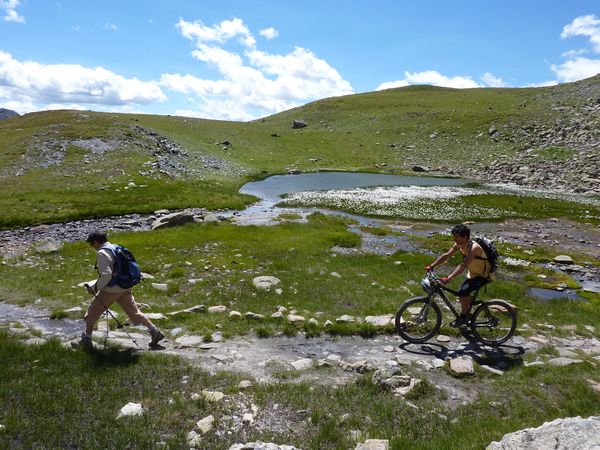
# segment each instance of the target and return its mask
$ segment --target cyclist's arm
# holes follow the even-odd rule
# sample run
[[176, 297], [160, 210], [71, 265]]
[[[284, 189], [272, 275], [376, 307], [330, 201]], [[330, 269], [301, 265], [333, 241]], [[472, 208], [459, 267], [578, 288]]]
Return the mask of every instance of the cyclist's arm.
[[446, 262], [454, 253], [459, 250], [457, 243], [446, 252], [439, 257], [430, 265], [431, 269]]

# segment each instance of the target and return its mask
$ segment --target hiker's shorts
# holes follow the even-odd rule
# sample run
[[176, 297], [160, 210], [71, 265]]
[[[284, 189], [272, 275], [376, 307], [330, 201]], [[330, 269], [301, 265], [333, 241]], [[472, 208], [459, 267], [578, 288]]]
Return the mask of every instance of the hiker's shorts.
[[134, 300], [131, 290], [127, 290], [123, 292], [112, 293], [100, 292], [92, 301], [88, 307], [87, 312], [84, 318], [86, 322], [91, 321], [91, 323], [95, 323], [105, 311], [105, 310], [115, 303], [119, 304], [126, 314], [133, 325], [137, 325], [143, 322], [146, 316], [142, 314]]
[[489, 279], [481, 276], [477, 276], [470, 279], [468, 278], [464, 280], [458, 291], [458, 297], [464, 297], [469, 296], [473, 292], [481, 288], [486, 284], [490, 282]]

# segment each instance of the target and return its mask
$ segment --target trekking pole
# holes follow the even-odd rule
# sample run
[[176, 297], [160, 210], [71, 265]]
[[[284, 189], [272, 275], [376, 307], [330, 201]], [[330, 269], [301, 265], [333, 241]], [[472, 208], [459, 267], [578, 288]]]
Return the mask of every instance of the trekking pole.
[[[118, 329], [122, 329], [126, 333], [130, 340], [132, 340], [135, 345], [139, 348], [139, 346], [135, 338], [132, 337], [123, 327], [129, 323], [126, 322], [122, 324], [118, 321], [118, 320], [110, 310], [102, 301], [98, 299], [98, 300], [102, 305], [105, 309], [105, 311], [107, 314], [107, 321], [108, 319], [108, 314], [115, 320]], [[107, 336], [108, 334], [108, 328], [107, 330]]]

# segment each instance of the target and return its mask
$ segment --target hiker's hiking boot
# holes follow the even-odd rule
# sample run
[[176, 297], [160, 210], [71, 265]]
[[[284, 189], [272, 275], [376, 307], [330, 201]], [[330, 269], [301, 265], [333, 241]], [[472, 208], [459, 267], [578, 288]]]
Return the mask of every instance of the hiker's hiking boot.
[[467, 325], [468, 327], [470, 321], [470, 317], [468, 316], [460, 315], [457, 319], [451, 322], [450, 325], [451, 327], [462, 328], [467, 328]]
[[73, 348], [77, 348], [85, 350], [92, 350], [93, 348], [93, 342], [92, 338], [84, 333], [82, 333], [81, 338], [78, 342], [73, 342], [72, 345]]
[[160, 341], [165, 338], [165, 334], [159, 329], [157, 328], [153, 328], [155, 329], [150, 330], [151, 340], [149, 344], [150, 347], [155, 347], [159, 342]]

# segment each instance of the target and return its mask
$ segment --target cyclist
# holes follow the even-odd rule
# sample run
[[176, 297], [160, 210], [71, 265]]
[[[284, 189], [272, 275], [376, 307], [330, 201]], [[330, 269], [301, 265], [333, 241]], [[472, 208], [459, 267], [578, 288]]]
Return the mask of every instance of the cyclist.
[[462, 327], [468, 325], [468, 313], [470, 309], [472, 298], [471, 293], [479, 289], [486, 284], [492, 281], [490, 274], [491, 266], [485, 253], [480, 245], [470, 239], [470, 230], [468, 226], [463, 224], [459, 224], [454, 226], [451, 230], [451, 234], [455, 244], [446, 252], [440, 256], [430, 265], [426, 266], [427, 271], [431, 270], [435, 267], [442, 264], [448, 260], [451, 256], [460, 251], [463, 256], [462, 262], [446, 277], [441, 278], [440, 280], [444, 285], [467, 269], [466, 277], [458, 291], [461, 305], [461, 315], [454, 321], [450, 325], [454, 327]]

